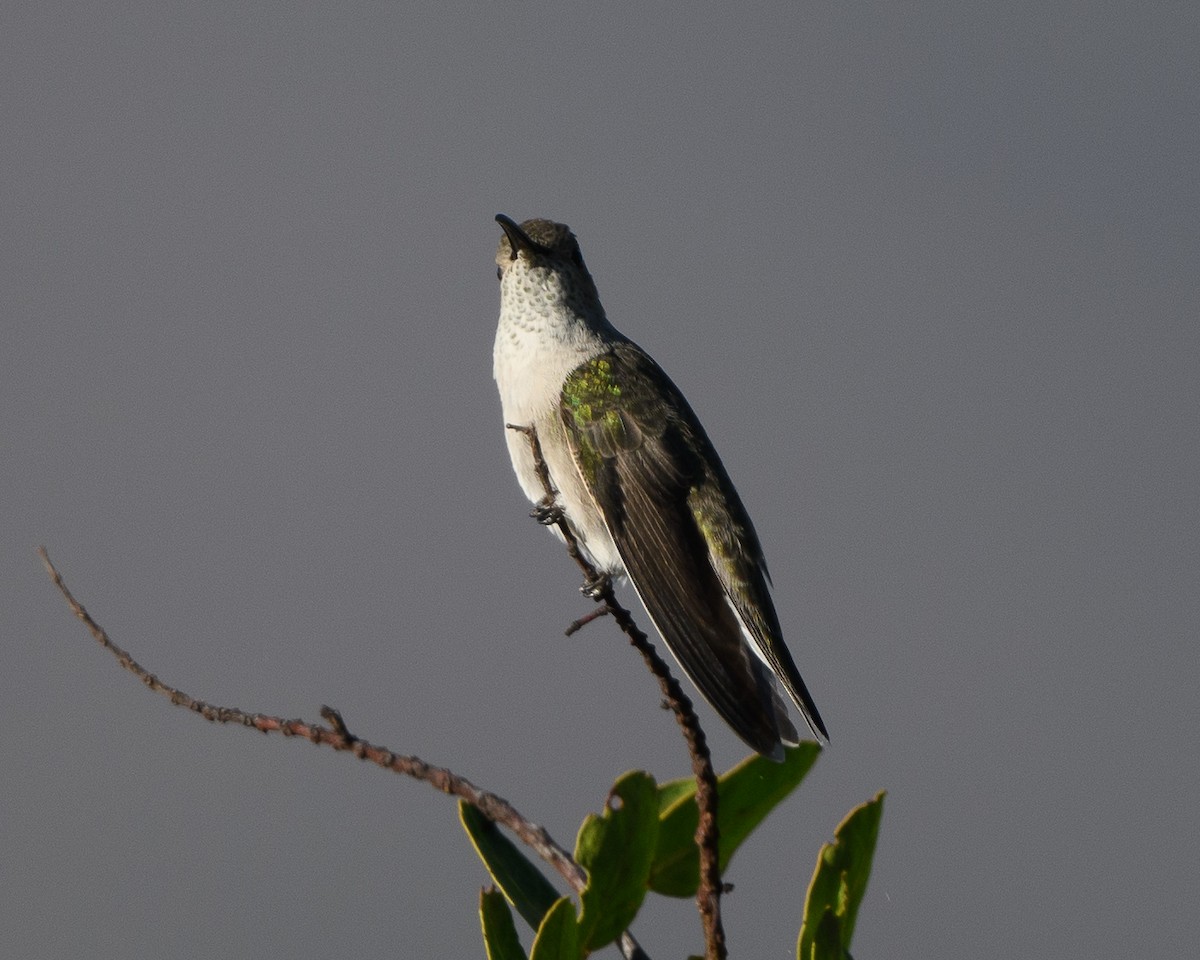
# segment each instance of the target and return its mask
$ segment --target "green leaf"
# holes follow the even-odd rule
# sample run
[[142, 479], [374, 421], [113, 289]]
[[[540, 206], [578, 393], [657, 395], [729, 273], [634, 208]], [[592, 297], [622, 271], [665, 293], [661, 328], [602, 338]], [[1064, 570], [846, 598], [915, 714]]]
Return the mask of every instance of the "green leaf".
[[[834, 842], [822, 846], [807, 893], [797, 950], [798, 960], [812, 960], [835, 956], [840, 960], [848, 954], [859, 908], [866, 890], [881, 820], [885, 793], [853, 809], [836, 828]], [[836, 954], [827, 953], [835, 942], [841, 952]], [[829, 924], [837, 924], [836, 941]]]
[[694, 795], [696, 788], [696, 783], [694, 777], [687, 777], [658, 784], [658, 794], [660, 815], [680, 800], [686, 797]]
[[[718, 825], [720, 833], [720, 866], [724, 870], [739, 846], [778, 803], [794, 790], [812, 766], [821, 750], [817, 743], [806, 742], [787, 750], [784, 761], [779, 763], [757, 755], [747, 758], [718, 779]], [[699, 858], [695, 837], [699, 816], [695, 796], [695, 780], [671, 781], [660, 789], [660, 798], [672, 798], [662, 813], [657, 850], [649, 879], [651, 889], [663, 895], [682, 897], [694, 897], [699, 885]]]
[[842, 926], [831, 909], [826, 908], [818, 923], [810, 954], [809, 960], [845, 960], [849, 956], [844, 947], [842, 940]]
[[459, 805], [460, 820], [477, 853], [496, 884], [533, 930], [538, 929], [546, 913], [560, 896], [542, 873], [498, 827], [470, 804], [460, 800]]
[[653, 778], [641, 771], [630, 771], [614, 782], [603, 816], [589, 815], [581, 826], [576, 843], [575, 859], [588, 873], [588, 882], [580, 897], [580, 944], [590, 952], [615, 940], [631, 923], [644, 899], [659, 827], [657, 790]]
[[481, 891], [480, 900], [480, 916], [486, 952], [488, 960], [528, 960], [519, 941], [511, 913], [504, 896], [495, 889]]
[[561, 897], [546, 914], [537, 932], [530, 955], [530, 960], [577, 960], [585, 955], [581, 949], [578, 925], [574, 905], [568, 897]]

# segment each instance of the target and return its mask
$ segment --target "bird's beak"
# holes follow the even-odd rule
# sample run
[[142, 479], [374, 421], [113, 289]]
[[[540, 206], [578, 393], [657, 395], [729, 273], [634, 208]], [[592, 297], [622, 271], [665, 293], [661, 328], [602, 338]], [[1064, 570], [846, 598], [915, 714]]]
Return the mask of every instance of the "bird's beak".
[[533, 253], [546, 253], [545, 248], [530, 238], [513, 219], [503, 214], [496, 214], [495, 221], [499, 223], [509, 240], [511, 249], [510, 259], [516, 260], [521, 250], [527, 250]]

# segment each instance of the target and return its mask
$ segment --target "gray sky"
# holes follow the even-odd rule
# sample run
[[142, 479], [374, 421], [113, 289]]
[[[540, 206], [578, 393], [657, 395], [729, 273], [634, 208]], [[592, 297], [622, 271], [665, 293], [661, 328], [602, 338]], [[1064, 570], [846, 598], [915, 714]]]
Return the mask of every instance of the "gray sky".
[[[787, 636], [834, 738], [811, 778], [734, 860], [725, 918], [735, 957], [788, 957], [817, 849], [849, 807], [887, 788], [882, 839], [854, 950], [857, 957], [1180, 956], [1196, 941], [1200, 550], [1197, 546], [1200, 193], [1200, 18], [1195, 3], [694, 5], [687, 16], [634, 4], [287, 4], [23, 4], [0, 24], [0, 112], [5, 144], [0, 200], [2, 590], [0, 956], [482, 957], [475, 907], [484, 877], [444, 796], [323, 750], [208, 725], [144, 691], [93, 644], [53, 592], [33, 552], [43, 542], [96, 618], [153, 671], [210, 701], [309, 719], [334, 703], [359, 735], [449, 766], [504, 795], [565, 843], [625, 768], [681, 777], [687, 757], [648, 675], [609, 624], [564, 640], [562, 627], [588, 609], [563, 550], [531, 521], [508, 464], [490, 368], [497, 212], [562, 219], [576, 230], [612, 321], [658, 357], [704, 420], [764, 538]], [[635, 929], [654, 957], [678, 956], [701, 943], [692, 904], [653, 902]], [[709, 711], [704, 717], [722, 768], [744, 753]]]

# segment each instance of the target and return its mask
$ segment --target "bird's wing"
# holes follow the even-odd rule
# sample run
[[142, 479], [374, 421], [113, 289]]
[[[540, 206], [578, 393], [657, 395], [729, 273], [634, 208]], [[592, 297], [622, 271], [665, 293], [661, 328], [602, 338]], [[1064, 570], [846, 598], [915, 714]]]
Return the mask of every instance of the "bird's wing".
[[[732, 519], [720, 502], [722, 492], [712, 487], [711, 447], [683, 398], [650, 357], [632, 343], [623, 343], [578, 367], [565, 381], [560, 409], [580, 475], [600, 509], [633, 584], [665, 642], [692, 681], [734, 731], [759, 752], [778, 756], [780, 740], [795, 742], [795, 733], [761, 663], [744, 641], [741, 617], [728, 598], [727, 579], [714, 569], [713, 550], [738, 553], [745, 538], [727, 528]], [[764, 577], [752, 559], [735, 557], [734, 577]], [[758, 547], [750, 530], [751, 547]], [[706, 446], [696, 449], [697, 438]]]

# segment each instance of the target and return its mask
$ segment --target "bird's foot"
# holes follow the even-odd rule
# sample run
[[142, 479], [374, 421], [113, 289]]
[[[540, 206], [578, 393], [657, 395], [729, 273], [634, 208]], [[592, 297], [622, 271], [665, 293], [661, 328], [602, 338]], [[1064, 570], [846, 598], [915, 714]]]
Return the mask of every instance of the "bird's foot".
[[553, 526], [562, 521], [565, 517], [564, 511], [553, 496], [548, 494], [535, 504], [530, 514], [538, 523], [548, 526]]
[[580, 593], [598, 602], [606, 595], [611, 593], [612, 587], [612, 578], [608, 573], [600, 572], [594, 577], [588, 577], [580, 587]]

